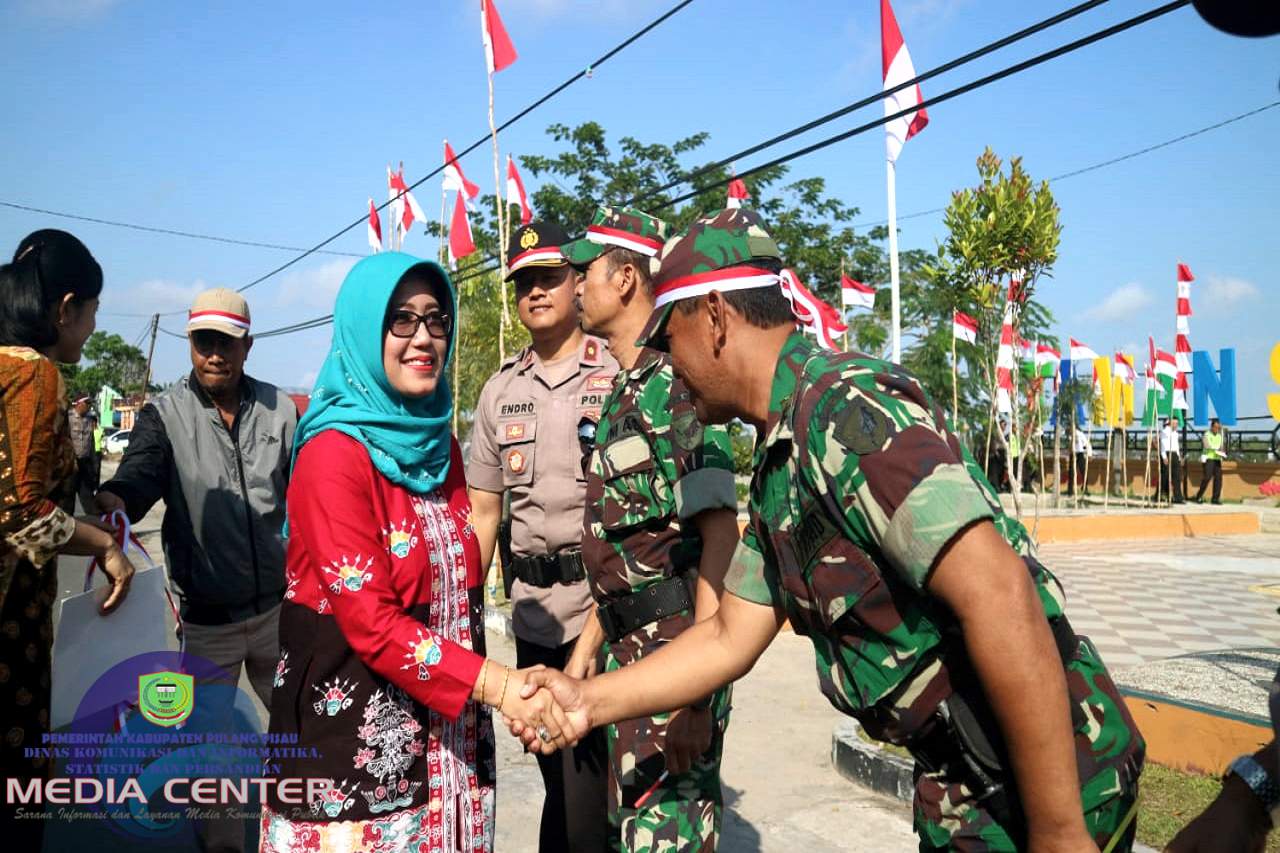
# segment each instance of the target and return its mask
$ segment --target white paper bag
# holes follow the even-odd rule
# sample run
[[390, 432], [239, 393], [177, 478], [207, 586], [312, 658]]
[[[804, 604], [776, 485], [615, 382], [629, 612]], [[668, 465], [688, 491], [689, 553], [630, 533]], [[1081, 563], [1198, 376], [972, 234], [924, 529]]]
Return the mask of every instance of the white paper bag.
[[[126, 598], [111, 614], [101, 614], [100, 606], [110, 592], [106, 585], [63, 599], [53, 650], [52, 675], [51, 729], [56, 730], [72, 722], [77, 712], [88, 713], [103, 711], [112, 704], [111, 691], [100, 691], [99, 707], [79, 708], [90, 688], [107, 671], [128, 658], [149, 653], [164, 653], [177, 650], [178, 642], [168, 626], [172, 605], [167, 589], [167, 577], [163, 568], [155, 565], [133, 536], [126, 518], [121, 525], [117, 517], [117, 537], [136, 569]], [[86, 588], [92, 584], [94, 575], [105, 579], [105, 575], [93, 568], [86, 578]], [[165, 669], [168, 663], [158, 660], [156, 670]]]

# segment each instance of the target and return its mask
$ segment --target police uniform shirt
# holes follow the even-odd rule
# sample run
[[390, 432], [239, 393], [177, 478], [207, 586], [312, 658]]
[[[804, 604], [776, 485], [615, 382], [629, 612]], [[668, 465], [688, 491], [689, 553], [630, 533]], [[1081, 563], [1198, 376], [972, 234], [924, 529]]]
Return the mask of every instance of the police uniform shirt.
[[[537, 556], [580, 547], [585, 497], [585, 483], [578, 437], [578, 423], [584, 416], [596, 421], [619, 367], [602, 340], [585, 334], [573, 369], [552, 374], [529, 346], [507, 361], [484, 386], [477, 405], [467, 474], [470, 486], [493, 493], [511, 492], [511, 547], [515, 555]], [[512, 586], [513, 630], [520, 639], [554, 648], [577, 637], [593, 603], [586, 579], [541, 589], [515, 580]]]

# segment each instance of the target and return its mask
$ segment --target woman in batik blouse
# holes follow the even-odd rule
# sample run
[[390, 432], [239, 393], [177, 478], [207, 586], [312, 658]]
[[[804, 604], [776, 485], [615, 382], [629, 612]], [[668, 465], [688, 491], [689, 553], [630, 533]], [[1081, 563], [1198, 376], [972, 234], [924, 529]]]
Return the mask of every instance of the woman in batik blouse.
[[[27, 779], [47, 776], [50, 770], [47, 758], [24, 756], [24, 748], [40, 748], [49, 722], [53, 601], [57, 593], [56, 554], [95, 555], [113, 583], [102, 607], [108, 613], [124, 599], [133, 570], [110, 534], [90, 520], [74, 518], [75, 458], [70, 439], [66, 391], [56, 363], [74, 364], [80, 360], [83, 345], [93, 331], [103, 279], [101, 268], [78, 238], [58, 230], [36, 231], [21, 242], [11, 263], [0, 267], [0, 776]], [[40, 850], [42, 819], [15, 819], [12, 804], [0, 805], [0, 836], [9, 850]]]
[[281, 651], [271, 709], [270, 732], [297, 736], [300, 757], [278, 761], [281, 778], [331, 779], [329, 791], [301, 808], [272, 797], [264, 808], [261, 839], [263, 851], [349, 850], [490, 851], [494, 824], [494, 745], [489, 706], [539, 727], [545, 740], [562, 744], [560, 717], [544, 692], [527, 703], [519, 697], [524, 675], [485, 658], [481, 570], [459, 446], [451, 433], [452, 397], [445, 376], [454, 340], [454, 297], [448, 276], [438, 265], [390, 251], [363, 259], [349, 273], [336, 299], [332, 346], [298, 428], [287, 505], [287, 589], [280, 619]]

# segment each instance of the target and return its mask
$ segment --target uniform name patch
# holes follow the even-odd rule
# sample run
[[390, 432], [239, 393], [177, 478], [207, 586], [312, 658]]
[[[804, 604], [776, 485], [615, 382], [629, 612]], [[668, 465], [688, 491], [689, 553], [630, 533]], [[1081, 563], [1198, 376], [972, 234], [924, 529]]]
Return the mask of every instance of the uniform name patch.
[[799, 566], [804, 568], [810, 565], [813, 559], [839, 532], [836, 526], [820, 506], [810, 505], [800, 512], [801, 520], [793, 530], [790, 538]]
[[587, 393], [581, 395], [578, 404], [579, 408], [594, 407], [598, 408], [603, 405], [604, 395], [599, 393]]
[[506, 403], [501, 405], [500, 412], [500, 416], [505, 417], [519, 415], [533, 415], [535, 412], [535, 404], [532, 402], [522, 402], [520, 403]]

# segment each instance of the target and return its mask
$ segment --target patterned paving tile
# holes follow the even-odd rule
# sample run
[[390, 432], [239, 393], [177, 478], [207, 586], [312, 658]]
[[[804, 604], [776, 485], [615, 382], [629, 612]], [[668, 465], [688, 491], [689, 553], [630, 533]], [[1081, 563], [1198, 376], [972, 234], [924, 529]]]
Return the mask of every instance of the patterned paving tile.
[[1211, 649], [1255, 647], [1280, 647], [1280, 600], [1252, 588], [1280, 583], [1280, 535], [1055, 544], [1040, 547], [1040, 558], [1060, 578], [1067, 593], [1067, 611], [1078, 631], [1092, 637], [1111, 667], [1133, 665]]

